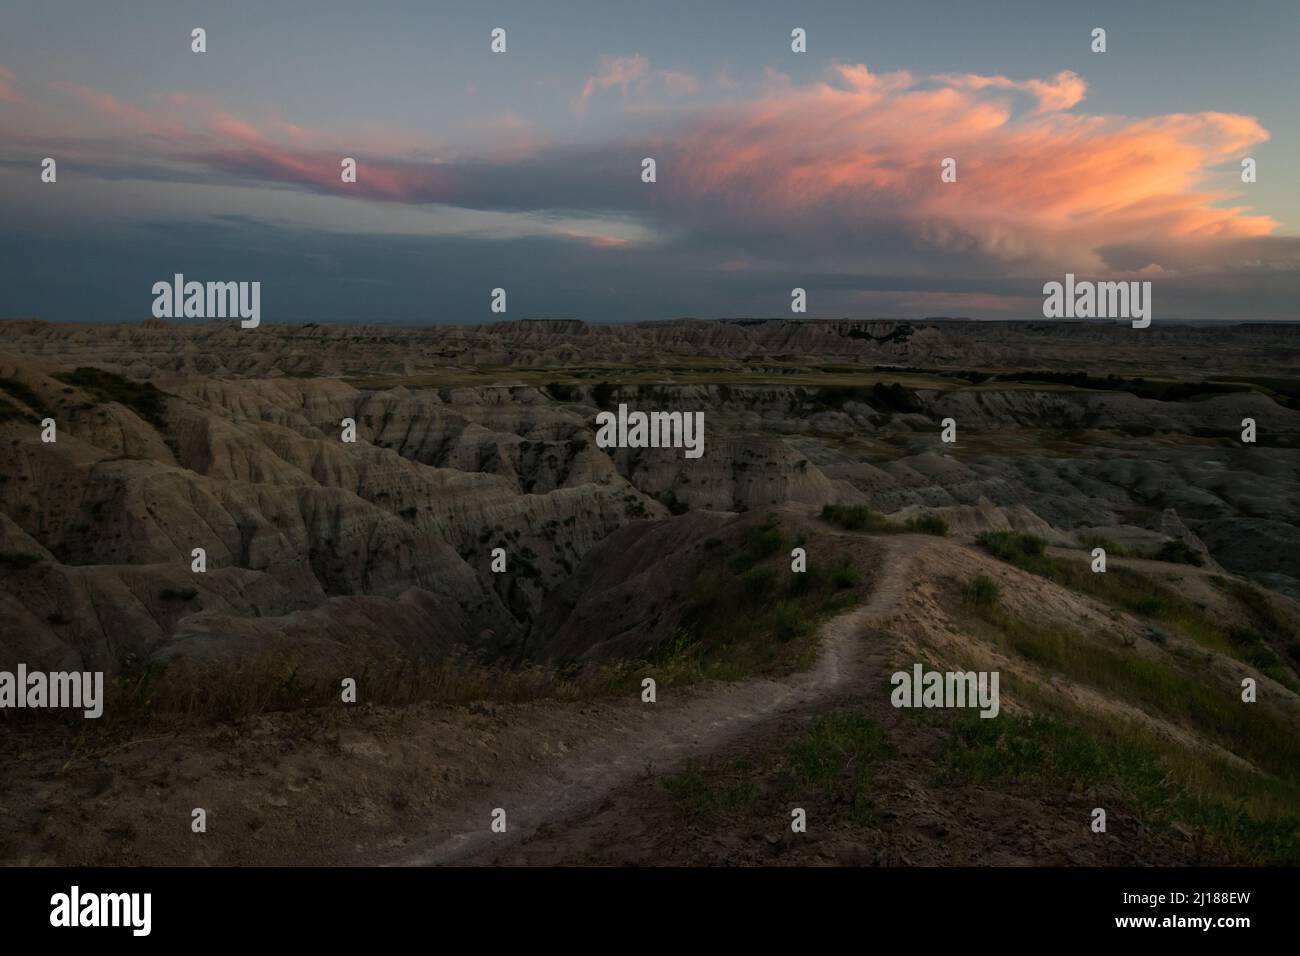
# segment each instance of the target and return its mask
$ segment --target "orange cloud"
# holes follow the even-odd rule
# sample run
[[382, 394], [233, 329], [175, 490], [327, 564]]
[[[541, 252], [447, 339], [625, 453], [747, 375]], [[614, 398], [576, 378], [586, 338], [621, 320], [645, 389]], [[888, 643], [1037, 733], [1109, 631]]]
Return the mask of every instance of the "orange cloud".
[[[749, 104], [716, 109], [688, 129], [677, 144], [678, 174], [665, 180], [683, 205], [705, 202], [752, 223], [796, 229], [802, 224], [848, 227], [886, 221], [901, 225], [924, 244], [951, 249], [973, 248], [1002, 259], [1075, 258], [1082, 268], [1097, 262], [1097, 249], [1114, 242], [1248, 237], [1269, 234], [1278, 223], [1243, 207], [1217, 205], [1234, 194], [1206, 186], [1215, 165], [1234, 163], [1249, 148], [1268, 139], [1268, 132], [1252, 117], [1211, 112], [1145, 118], [1076, 115], [1065, 111], [1082, 101], [1086, 85], [1069, 71], [1048, 80], [1014, 81], [1003, 77], [937, 76], [920, 83], [907, 74], [873, 74], [863, 65], [840, 65], [829, 82], [778, 91]], [[1037, 107], [1018, 116], [1009, 97], [1020, 92], [1034, 97]], [[957, 161], [957, 182], [942, 183], [939, 163], [949, 156]]]
[[1050, 80], [1031, 79], [1024, 81], [1016, 81], [1000, 76], [983, 76], [971, 74], [941, 74], [934, 78], [954, 89], [977, 91], [993, 89], [1025, 92], [1037, 98], [1039, 111], [1045, 112], [1069, 109], [1083, 100], [1086, 92], [1086, 83], [1073, 71], [1062, 71]]
[[[1134, 117], [1083, 113], [1086, 83], [1069, 70], [1045, 79], [953, 74], [918, 77], [906, 71], [875, 73], [862, 64], [836, 64], [823, 81], [801, 85], [770, 75], [751, 99], [694, 107], [677, 119], [666, 110], [651, 139], [550, 147], [520, 117], [503, 113], [465, 131], [477, 151], [438, 149], [427, 138], [404, 132], [325, 133], [279, 119], [251, 122], [184, 94], [156, 96], [147, 110], [125, 105], [108, 93], [67, 82], [58, 87], [109, 121], [119, 135], [152, 134], [148, 146], [156, 155], [254, 180], [292, 183], [353, 197], [516, 211], [589, 211], [644, 219], [667, 234], [728, 235], [736, 244], [729, 262], [772, 255], [775, 248], [844, 250], [846, 258], [876, 244], [998, 259], [1005, 274], [1029, 274], [1060, 262], [1081, 273], [1103, 265], [1108, 248], [1120, 244], [1152, 251], [1135, 269], [1177, 260], [1173, 246], [1214, 244], [1268, 236], [1279, 224], [1237, 202], [1227, 171], [1270, 134], [1250, 116], [1213, 112]], [[579, 104], [603, 90], [695, 92], [699, 88], [688, 75], [654, 70], [645, 56], [605, 57], [581, 90]], [[635, 166], [647, 154], [659, 157], [659, 181], [653, 190], [638, 188]], [[342, 184], [338, 175], [341, 156], [355, 156], [363, 172], [357, 184]], [[946, 158], [957, 160], [957, 182], [941, 182], [939, 165]], [[0, 95], [13, 74], [0, 67]]]

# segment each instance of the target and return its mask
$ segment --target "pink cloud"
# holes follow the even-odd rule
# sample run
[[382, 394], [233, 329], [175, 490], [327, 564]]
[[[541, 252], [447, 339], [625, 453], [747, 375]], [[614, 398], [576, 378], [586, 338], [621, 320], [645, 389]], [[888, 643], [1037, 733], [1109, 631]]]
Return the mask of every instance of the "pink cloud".
[[105, 121], [121, 134], [131, 133], [157, 137], [167, 137], [176, 134], [181, 125], [177, 117], [185, 104], [163, 101], [163, 108], [144, 108], [123, 103], [110, 93], [86, 85], [68, 81], [53, 84], [52, 88], [58, 92], [69, 95], [93, 113], [92, 122], [96, 120]]
[[1022, 81], [1016, 81], [1000, 76], [983, 76], [971, 74], [941, 74], [934, 78], [954, 89], [977, 91], [992, 89], [1025, 92], [1037, 98], [1039, 110], [1045, 112], [1069, 109], [1083, 100], [1086, 92], [1086, 83], [1076, 74], [1071, 71], [1062, 71], [1050, 80], [1033, 79]]
[[74, 95], [94, 110], [112, 115], [117, 115], [124, 112], [124, 108], [113, 95], [84, 85], [70, 82], [55, 83], [55, 89]]
[[[957, 74], [917, 77], [905, 71], [877, 74], [862, 64], [836, 64], [823, 81], [800, 84], [772, 74], [749, 100], [729, 100], [675, 114], [666, 106], [652, 139], [551, 147], [522, 117], [502, 112], [465, 131], [478, 146], [450, 151], [421, 134], [390, 130], [320, 131], [279, 118], [252, 120], [186, 94], [160, 94], [147, 110], [122, 103], [109, 93], [72, 83], [58, 85], [143, 151], [256, 181], [292, 183], [358, 198], [519, 210], [587, 209], [648, 218], [665, 229], [715, 231], [801, 242], [836, 242], [848, 249], [862, 236], [883, 235], [940, 252], [989, 256], [1007, 263], [1007, 271], [1036, 269], [1049, 260], [1083, 271], [1101, 264], [1108, 246], [1139, 243], [1153, 250], [1148, 266], [1179, 249], [1268, 236], [1279, 224], [1234, 200], [1236, 194], [1213, 184], [1216, 167], [1231, 166], [1270, 135], [1253, 117], [1217, 112], [1131, 117], [1082, 113], [1087, 84], [1068, 70], [1047, 79]], [[690, 75], [654, 69], [644, 56], [605, 57], [581, 90], [579, 104], [606, 90], [637, 98], [650, 91], [695, 94], [700, 87]], [[660, 179], [654, 191], [629, 187], [623, 164], [647, 154], [660, 157]], [[355, 156], [362, 171], [357, 184], [340, 183], [339, 160]], [[957, 161], [957, 183], [942, 183], [939, 163], [949, 156]], [[13, 75], [0, 67], [0, 91]]]
[[649, 74], [650, 64], [646, 58], [638, 54], [627, 56], [601, 56], [598, 72], [587, 78], [577, 100], [577, 109], [584, 109], [589, 98], [599, 91], [620, 88], [625, 95], [629, 86], [643, 79]]
[[602, 56], [596, 72], [587, 78], [580, 93], [574, 102], [574, 109], [579, 113], [584, 112], [590, 99], [602, 91], [618, 89], [625, 101], [631, 95], [640, 100], [647, 100], [656, 94], [677, 98], [695, 95], [702, 87], [692, 74], [678, 70], [652, 69], [649, 60], [640, 54], [622, 56]]
[[0, 65], [0, 101], [14, 103], [22, 103], [26, 100], [15, 88], [16, 77], [12, 70]]
[[[72, 98], [94, 114], [82, 121], [88, 130], [98, 118], [112, 126], [109, 138], [97, 135], [65, 142], [64, 151], [91, 164], [113, 137], [132, 141], [132, 155], [138, 162], [169, 161], [203, 166], [257, 180], [295, 183], [378, 199], [402, 200], [412, 188], [426, 193], [445, 189], [446, 176], [424, 165], [381, 157], [427, 152], [432, 144], [429, 137], [388, 130], [345, 133], [320, 131], [275, 118], [258, 123], [223, 110], [217, 102], [209, 97], [178, 92], [156, 94], [145, 108], [123, 103], [110, 93], [78, 83], [61, 81], [51, 88]], [[367, 173], [358, 184], [342, 184], [339, 165], [343, 156], [357, 158]], [[519, 153], [519, 124], [506, 124], [514, 138], [509, 145]], [[47, 134], [26, 133], [14, 139], [38, 141]], [[122, 154], [120, 149], [109, 147], [113, 160]], [[359, 156], [356, 146], [365, 146], [365, 156]]]
[[[266, 140], [256, 127], [245, 121], [224, 113], [217, 113], [211, 117], [210, 123], [212, 131], [218, 136], [235, 140], [241, 143], [252, 145], [264, 144]], [[303, 136], [299, 135], [292, 137], [300, 141]]]
[[[1244, 150], [1268, 139], [1268, 132], [1252, 117], [1211, 112], [1136, 119], [1114, 116], [1079, 116], [1065, 111], [1082, 101], [1086, 87], [1077, 75], [1064, 72], [1049, 80], [1014, 81], [1001, 77], [932, 77], [920, 83], [905, 73], [878, 75], [859, 65], [836, 67], [829, 82], [777, 90], [754, 102], [716, 109], [687, 129], [676, 142], [678, 172], [665, 181], [682, 205], [707, 201], [742, 222], [795, 229], [800, 222], [849, 225], [891, 221], [928, 245], [950, 249], [973, 248], [1006, 260], [1033, 258], [1045, 253], [1092, 263], [1099, 248], [1113, 242], [1248, 237], [1268, 234], [1278, 223], [1243, 207], [1217, 205], [1232, 195], [1205, 186], [1213, 166], [1236, 161]], [[1006, 95], [1018, 91], [1035, 97], [1037, 108], [1017, 118]], [[948, 156], [957, 160], [958, 182], [941, 183], [939, 162]]]

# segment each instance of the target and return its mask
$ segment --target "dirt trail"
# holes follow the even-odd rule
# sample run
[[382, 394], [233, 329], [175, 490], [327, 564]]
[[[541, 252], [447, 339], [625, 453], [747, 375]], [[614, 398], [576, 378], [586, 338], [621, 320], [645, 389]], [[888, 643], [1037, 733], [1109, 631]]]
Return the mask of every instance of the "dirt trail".
[[689, 758], [708, 754], [763, 720], [820, 702], [851, 682], [862, 680], [871, 665], [863, 632], [879, 627], [893, 614], [913, 578], [912, 567], [926, 540], [908, 535], [885, 539], [881, 574], [868, 603], [826, 621], [821, 627], [818, 659], [811, 669], [780, 680], [757, 680], [720, 685], [702, 694], [645, 705], [645, 721], [634, 728], [623, 728], [551, 763], [546, 769], [513, 781], [497, 794], [493, 806], [507, 810], [507, 833], [491, 833], [488, 812], [482, 805], [459, 814], [453, 823], [443, 827], [436, 843], [417, 853], [407, 852], [396, 865], [420, 866], [468, 863], [526, 838], [542, 826], [573, 818], [652, 768], [657, 772], [667, 771]]

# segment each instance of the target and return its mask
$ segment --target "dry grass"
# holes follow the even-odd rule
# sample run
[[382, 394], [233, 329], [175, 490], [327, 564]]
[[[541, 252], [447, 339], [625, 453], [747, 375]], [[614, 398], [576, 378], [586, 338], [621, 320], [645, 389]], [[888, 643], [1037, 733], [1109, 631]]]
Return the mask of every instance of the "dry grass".
[[336, 704], [342, 699], [344, 677], [356, 680], [358, 703], [395, 706], [424, 702], [459, 704], [474, 701], [512, 703], [543, 699], [576, 700], [613, 694], [638, 686], [640, 672], [632, 662], [564, 668], [535, 665], [516, 668], [480, 662], [460, 653], [439, 660], [373, 659], [344, 662], [331, 669], [337, 676], [323, 677], [319, 665], [309, 673], [300, 655], [268, 653], [223, 664], [176, 664], [119, 675], [105, 687], [104, 716], [86, 721], [79, 710], [7, 710], [0, 714], [0, 726], [37, 727], [64, 724], [85, 732], [220, 721], [236, 722], [269, 712], [311, 709]]

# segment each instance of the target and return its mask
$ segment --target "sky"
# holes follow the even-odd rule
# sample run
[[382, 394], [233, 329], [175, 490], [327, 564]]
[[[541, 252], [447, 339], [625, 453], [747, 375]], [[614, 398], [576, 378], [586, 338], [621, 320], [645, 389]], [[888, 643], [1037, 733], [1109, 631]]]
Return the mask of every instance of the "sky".
[[[1275, 2], [863, 2], [395, 2], [15, 2], [0, 2], [0, 316], [68, 321], [137, 321], [151, 317], [153, 284], [181, 272], [190, 281], [260, 281], [263, 321], [475, 323], [536, 317], [625, 322], [686, 317], [791, 317], [791, 289], [806, 289], [808, 317], [1042, 319], [1043, 284], [1071, 274], [1103, 281], [1150, 281], [1154, 319], [1300, 320], [1300, 69], [1300, 2]], [[356, 183], [341, 181], [342, 158], [356, 159]], [[494, 288], [506, 289], [506, 314], [491, 312]], [[57, 160], [57, 181], [41, 181], [44, 158]], [[207, 52], [191, 50], [193, 28], [206, 30]], [[505, 53], [491, 52], [492, 29], [505, 29]], [[806, 30], [806, 53], [791, 50], [793, 29]], [[1241, 181], [1244, 158], [1255, 160], [1256, 182]], [[1091, 50], [1096, 27], [1106, 30], [1106, 52]], [[655, 159], [655, 182], [642, 182], [644, 158]], [[942, 179], [943, 160], [955, 159], [956, 181]]]

